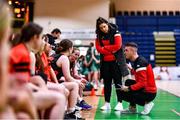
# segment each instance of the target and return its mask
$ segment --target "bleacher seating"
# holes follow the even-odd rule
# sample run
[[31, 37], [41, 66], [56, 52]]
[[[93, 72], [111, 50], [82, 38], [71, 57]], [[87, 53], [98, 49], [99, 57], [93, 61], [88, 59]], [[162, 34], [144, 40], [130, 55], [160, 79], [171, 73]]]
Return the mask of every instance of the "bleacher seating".
[[[152, 33], [155, 31], [174, 31], [174, 29], [180, 29], [180, 13], [179, 11], [173, 12], [172, 11], [168, 12], [164, 11], [165, 12], [155, 11], [157, 12], [151, 11], [146, 14], [146, 12], [137, 11], [136, 13], [132, 12], [129, 12], [125, 11], [124, 13], [122, 12], [116, 16], [116, 23], [119, 27], [120, 32], [121, 31], [123, 39], [123, 43], [124, 43], [132, 41], [137, 43], [139, 47], [139, 54], [140, 54], [150, 61], [153, 65], [154, 66], [155, 65], [155, 61], [151, 61], [150, 59], [150, 55], [153, 54], [155, 55], [155, 41], [154, 37]], [[180, 65], [180, 31], [177, 31], [179, 32], [175, 34], [176, 42], [176, 65]], [[133, 14], [131, 17], [131, 13]]]
[[179, 66], [180, 64], [180, 29], [178, 30], [174, 30], [174, 34], [176, 41], [176, 65]]
[[117, 24], [120, 28], [120, 30], [128, 32], [135, 31], [144, 31], [148, 32], [161, 31], [174, 31], [174, 29], [180, 29], [180, 16], [171, 16], [173, 15], [167, 16], [168, 15], [164, 16], [142, 16], [136, 15], [138, 16], [117, 16], [116, 18], [116, 22]]
[[155, 61], [154, 60], [150, 60], [150, 55], [155, 54], [154, 51], [155, 53], [154, 40], [153, 35], [154, 34], [150, 33], [147, 35], [148, 34], [138, 33], [122, 33], [123, 43], [124, 44], [126, 44], [128, 42], [134, 42], [138, 44], [139, 50], [139, 54], [145, 57], [153, 66], [155, 65]]

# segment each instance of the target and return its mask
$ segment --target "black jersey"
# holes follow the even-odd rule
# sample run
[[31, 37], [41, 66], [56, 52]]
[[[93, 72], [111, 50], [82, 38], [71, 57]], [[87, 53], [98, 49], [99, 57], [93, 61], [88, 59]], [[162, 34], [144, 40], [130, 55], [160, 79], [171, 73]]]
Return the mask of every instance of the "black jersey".
[[57, 63], [57, 60], [63, 55], [61, 54], [53, 54], [53, 56], [52, 54], [50, 58], [51, 62], [51, 66], [52, 68], [55, 72], [56, 76], [58, 80], [63, 76], [62, 68], [57, 66], [56, 61]]

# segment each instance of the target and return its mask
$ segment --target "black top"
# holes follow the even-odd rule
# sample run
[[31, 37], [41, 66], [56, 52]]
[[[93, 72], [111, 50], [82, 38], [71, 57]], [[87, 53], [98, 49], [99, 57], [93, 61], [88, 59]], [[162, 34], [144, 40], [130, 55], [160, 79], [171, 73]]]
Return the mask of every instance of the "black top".
[[51, 34], [47, 34], [48, 39], [49, 39], [48, 43], [51, 45], [55, 46], [55, 39]]
[[57, 66], [56, 61], [57, 63], [57, 60], [63, 55], [61, 54], [54, 54], [50, 57], [51, 59], [51, 66], [55, 72], [56, 76], [58, 80], [63, 76], [62, 68]]
[[144, 57], [140, 56], [134, 61], [133, 69], [135, 70], [142, 67], [147, 67], [149, 63], [148, 62]]

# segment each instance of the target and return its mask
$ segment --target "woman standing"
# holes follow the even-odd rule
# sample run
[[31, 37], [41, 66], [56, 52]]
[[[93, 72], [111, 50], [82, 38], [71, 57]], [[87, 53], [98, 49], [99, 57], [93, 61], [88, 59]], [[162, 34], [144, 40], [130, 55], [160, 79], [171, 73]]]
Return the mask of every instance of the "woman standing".
[[96, 22], [96, 30], [97, 38], [95, 44], [96, 42], [96, 48], [99, 53], [100, 53], [101, 57], [101, 65], [100, 69], [101, 77], [103, 78], [104, 82], [105, 103], [105, 104], [102, 108], [101, 106], [101, 110], [106, 110], [111, 109], [110, 102], [111, 93], [112, 85], [112, 78], [114, 81], [118, 102], [118, 103], [114, 109], [119, 111], [123, 110], [122, 101], [122, 100], [119, 89], [121, 87], [122, 83], [122, 77], [124, 78], [123, 80], [129, 79], [130, 77], [126, 64], [122, 48], [122, 39], [117, 27], [115, 24], [108, 23], [108, 21], [101, 17], [99, 17]]

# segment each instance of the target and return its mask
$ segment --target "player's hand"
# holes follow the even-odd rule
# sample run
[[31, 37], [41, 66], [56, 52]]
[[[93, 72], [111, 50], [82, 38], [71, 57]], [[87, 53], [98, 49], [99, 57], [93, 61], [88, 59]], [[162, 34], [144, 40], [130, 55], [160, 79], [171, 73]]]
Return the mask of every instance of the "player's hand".
[[129, 70], [132, 70], [133, 69], [131, 64], [129, 63], [128, 62], [127, 66]]
[[80, 80], [76, 80], [76, 81], [83, 90], [85, 87], [84, 82], [83, 84]]
[[122, 91], [127, 92], [129, 91], [129, 87], [127, 86], [122, 86], [121, 89]]
[[83, 78], [81, 78], [81, 82], [85, 84], [87, 83], [87, 80]]

